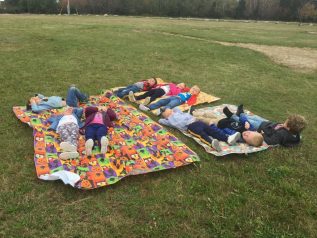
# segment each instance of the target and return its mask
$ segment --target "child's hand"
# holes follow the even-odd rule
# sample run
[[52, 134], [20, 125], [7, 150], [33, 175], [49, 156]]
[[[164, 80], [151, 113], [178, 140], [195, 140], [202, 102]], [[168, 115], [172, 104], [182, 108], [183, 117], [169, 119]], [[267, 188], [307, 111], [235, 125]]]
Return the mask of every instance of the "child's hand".
[[250, 123], [249, 122], [245, 122], [245, 129], [248, 129], [246, 130], [250, 129]]

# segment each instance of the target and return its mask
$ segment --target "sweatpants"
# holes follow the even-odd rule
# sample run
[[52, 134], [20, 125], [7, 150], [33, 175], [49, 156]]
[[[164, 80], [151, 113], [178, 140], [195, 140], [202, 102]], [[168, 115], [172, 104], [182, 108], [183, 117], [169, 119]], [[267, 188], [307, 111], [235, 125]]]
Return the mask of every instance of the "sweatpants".
[[86, 141], [90, 139], [94, 140], [93, 141], [97, 140], [98, 142], [99, 147], [101, 144], [100, 142], [102, 137], [107, 135], [107, 131], [108, 131], [106, 126], [102, 124], [89, 124], [85, 129], [85, 137]]
[[199, 121], [197, 121], [188, 125], [188, 132], [198, 137], [204, 141], [206, 143], [211, 145], [212, 141], [211, 137], [215, 139], [217, 139], [221, 141], [227, 142], [228, 138], [228, 137], [221, 129], [217, 128], [214, 124], [209, 126], [203, 122]]
[[57, 128], [57, 133], [59, 133], [61, 140], [61, 142], [68, 142], [73, 145], [77, 147], [78, 142], [79, 128], [78, 124], [71, 122], [73, 123], [69, 123], [63, 124]]
[[165, 91], [161, 88], [156, 88], [158, 89], [153, 89], [144, 93], [144, 94], [137, 96], [135, 96], [135, 99], [138, 100], [144, 99], [148, 97], [150, 97], [150, 102], [154, 101], [158, 98], [159, 98], [165, 95]]

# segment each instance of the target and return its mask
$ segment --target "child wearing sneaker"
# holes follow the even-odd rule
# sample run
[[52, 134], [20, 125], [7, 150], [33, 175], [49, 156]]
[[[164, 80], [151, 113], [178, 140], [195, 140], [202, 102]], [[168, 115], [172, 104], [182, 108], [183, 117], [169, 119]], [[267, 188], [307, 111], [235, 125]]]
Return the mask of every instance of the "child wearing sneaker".
[[43, 111], [52, 109], [65, 107], [67, 105], [71, 107], [78, 107], [78, 102], [84, 102], [88, 99], [88, 95], [83, 93], [77, 88], [76, 89], [75, 85], [71, 85], [69, 89], [68, 90], [66, 100], [64, 98], [57, 96], [45, 97], [45, 96], [41, 94], [37, 94], [28, 101], [26, 107], [27, 110], [32, 110], [32, 112], [39, 113]]
[[176, 108], [172, 109], [167, 108], [162, 114], [164, 119], [159, 119], [159, 123], [164, 125], [176, 128], [182, 131], [187, 131], [192, 134], [198, 137], [207, 144], [214, 148], [215, 150], [220, 151], [222, 150], [218, 140], [226, 142], [230, 145], [235, 144], [240, 137], [240, 133], [238, 132], [230, 136], [226, 135], [223, 131], [219, 129], [215, 126], [210, 126], [203, 122], [198, 120], [193, 116], [188, 113], [183, 113], [180, 109]]
[[117, 119], [115, 112], [110, 108], [107, 109], [107, 111], [99, 111], [97, 107], [90, 106], [85, 109], [85, 115], [86, 119], [84, 127], [85, 131], [85, 136], [86, 140], [85, 147], [87, 156], [91, 156], [94, 143], [97, 140], [100, 147], [100, 153], [105, 154], [107, 151], [108, 144], [109, 142], [106, 136], [109, 128], [114, 126], [112, 121]]
[[248, 131], [244, 131], [242, 134], [244, 140], [248, 143], [249, 138], [251, 132], [261, 134], [265, 142], [269, 145], [280, 145], [288, 147], [294, 146], [300, 143], [300, 135], [301, 131], [305, 128], [307, 123], [304, 117], [300, 115], [290, 115], [283, 124], [279, 123], [272, 122], [255, 115], [251, 115], [245, 114], [243, 109], [243, 105], [239, 105], [238, 109], [236, 114], [233, 114], [228, 108], [224, 108], [224, 112], [227, 117], [232, 119], [237, 122], [242, 122], [242, 123]]
[[80, 119], [81, 119], [83, 112], [83, 108], [74, 108], [70, 107], [65, 110], [63, 115], [54, 116], [48, 119], [47, 122], [51, 123], [50, 127], [47, 129], [56, 131], [60, 136], [61, 141], [60, 146], [62, 152], [60, 155], [60, 159], [66, 160], [76, 158], [80, 155], [77, 151], [78, 138], [79, 134], [79, 130], [83, 125]]
[[157, 114], [155, 115], [160, 115], [161, 111], [165, 111], [166, 108], [171, 109], [178, 106], [183, 104], [186, 103], [189, 105], [193, 105], [196, 103], [197, 97], [200, 92], [200, 88], [199, 87], [195, 85], [187, 92], [180, 93], [176, 96], [174, 96], [167, 98], [162, 99], [157, 102], [151, 104], [147, 106], [140, 104], [139, 109], [145, 111], [159, 109]]
[[155, 88], [148, 91], [138, 96], [134, 96], [134, 94], [131, 90], [129, 94], [129, 99], [131, 102], [135, 102], [144, 99], [143, 105], [147, 105], [152, 102], [156, 100], [158, 98], [165, 96], [175, 96], [183, 92], [187, 92], [191, 89], [185, 87], [187, 86], [183, 83], [176, 84], [172, 83], [167, 83], [169, 84], [160, 84], [155, 87]]
[[135, 93], [137, 92], [144, 91], [148, 91], [157, 85], [157, 79], [155, 78], [149, 78], [151, 79], [140, 81], [138, 82], [123, 88], [121, 88], [113, 93], [118, 96], [120, 98], [122, 98], [126, 96], [131, 92]]

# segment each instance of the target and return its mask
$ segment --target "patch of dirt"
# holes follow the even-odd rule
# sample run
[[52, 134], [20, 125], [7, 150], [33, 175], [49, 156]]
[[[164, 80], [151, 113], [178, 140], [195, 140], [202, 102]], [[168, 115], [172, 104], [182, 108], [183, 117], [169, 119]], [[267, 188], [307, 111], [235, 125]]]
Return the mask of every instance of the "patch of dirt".
[[263, 53], [275, 62], [279, 64], [282, 64], [298, 71], [303, 72], [310, 72], [317, 71], [317, 50], [310, 48], [287, 47], [281, 46], [276, 46], [262, 45], [247, 43], [233, 43], [217, 41], [210, 40], [202, 38], [183, 35], [165, 32], [155, 32], [161, 34], [181, 37], [189, 39], [193, 39], [207, 42], [220, 44], [226, 46], [235, 46], [249, 49]]
[[304, 72], [309, 72], [317, 70], [317, 50], [309, 48], [288, 47], [263, 45], [239, 43], [235, 43], [217, 42], [220, 44], [230, 46], [238, 46], [244, 48], [246, 48], [260, 52], [266, 55], [274, 61], [274, 62], [285, 65], [296, 70]]

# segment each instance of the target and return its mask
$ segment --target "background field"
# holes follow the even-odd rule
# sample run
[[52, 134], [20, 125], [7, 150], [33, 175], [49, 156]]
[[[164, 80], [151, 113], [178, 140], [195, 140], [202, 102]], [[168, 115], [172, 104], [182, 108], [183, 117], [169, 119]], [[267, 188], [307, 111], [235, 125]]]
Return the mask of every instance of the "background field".
[[[317, 145], [317, 111], [316, 107], [317, 89], [317, 73], [300, 73], [275, 63], [260, 53], [237, 47], [228, 47], [197, 40], [162, 34], [162, 32], [186, 35], [227, 42], [241, 42], [261, 44], [317, 48], [317, 35], [307, 33], [317, 31], [316, 26], [298, 26], [293, 24], [218, 22], [148, 18], [85, 16], [67, 16], [0, 15], [0, 93], [1, 97], [0, 124], [0, 236], [7, 237], [120, 237], [165, 237], [169, 236], [194, 237], [316, 237], [317, 233]], [[33, 140], [31, 128], [19, 122], [12, 113], [12, 105], [23, 105], [32, 94], [40, 92], [46, 95], [66, 95], [66, 88], [73, 83], [92, 94], [97, 94], [103, 89], [127, 84], [156, 75], [164, 80], [198, 84], [206, 92], [222, 98], [217, 104], [226, 103], [236, 104], [243, 103], [247, 109], [272, 120], [283, 121], [288, 113], [301, 113], [309, 120], [309, 127], [303, 134], [303, 144], [293, 149], [278, 148], [252, 155], [236, 155], [217, 158], [205, 153], [202, 148], [176, 131], [172, 131], [198, 153], [202, 161], [198, 164], [168, 171], [130, 177], [112, 186], [90, 191], [76, 190], [59, 182], [45, 182], [36, 178], [33, 160]]]

